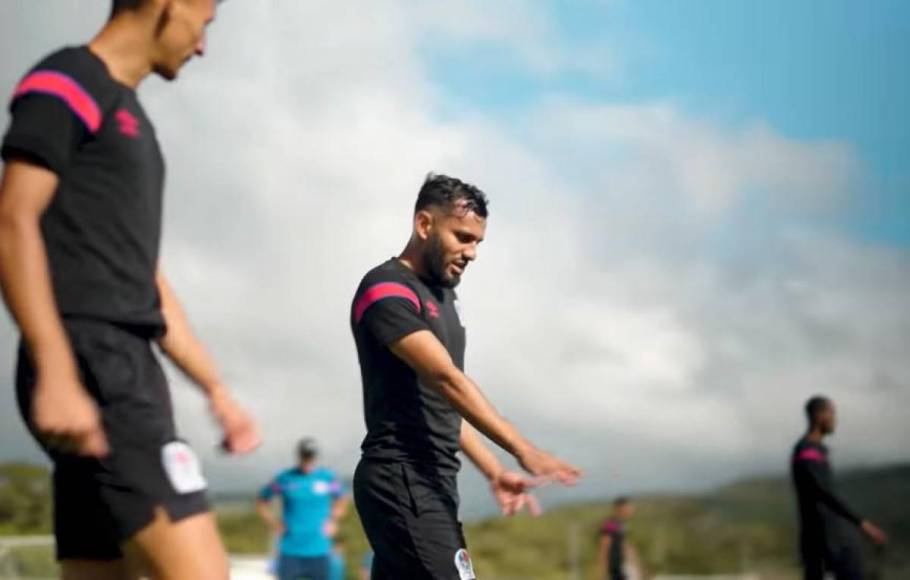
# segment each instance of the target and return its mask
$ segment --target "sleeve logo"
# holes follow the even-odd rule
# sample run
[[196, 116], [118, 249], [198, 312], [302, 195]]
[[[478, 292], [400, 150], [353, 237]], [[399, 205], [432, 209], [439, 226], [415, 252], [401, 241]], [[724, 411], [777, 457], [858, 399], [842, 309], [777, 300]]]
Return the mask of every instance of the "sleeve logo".
[[132, 139], [136, 139], [140, 137], [140, 120], [128, 110], [124, 108], [120, 108], [114, 115], [117, 122], [120, 133]]

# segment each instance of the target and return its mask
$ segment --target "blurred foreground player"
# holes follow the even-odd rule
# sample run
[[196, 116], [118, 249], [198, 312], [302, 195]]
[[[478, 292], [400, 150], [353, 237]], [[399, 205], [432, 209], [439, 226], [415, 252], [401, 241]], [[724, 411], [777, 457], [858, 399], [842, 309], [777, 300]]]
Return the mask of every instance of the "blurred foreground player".
[[164, 165], [152, 125], [137, 98], [136, 87], [152, 72], [171, 81], [188, 59], [205, 51], [205, 29], [215, 16], [215, 0], [115, 0], [109, 21], [90, 44], [56, 51], [28, 72], [14, 90], [10, 107], [12, 121], [1, 147], [5, 164], [0, 191], [0, 281], [5, 301], [22, 333], [16, 383], [21, 412], [28, 427], [53, 460], [55, 536], [64, 579], [131, 579], [146, 571], [158, 579], [224, 580], [229, 575], [226, 556], [205, 496], [206, 484], [193, 451], [177, 437], [167, 382], [153, 350], [153, 342], [204, 391], [224, 434], [224, 447], [235, 454], [251, 451], [259, 442], [258, 428], [225, 388], [214, 363], [195, 336], [158, 263]]
[[493, 494], [505, 514], [513, 514], [535, 500], [526, 493], [536, 481], [505, 468], [484, 444], [478, 430], [508, 452], [531, 474], [573, 485], [580, 470], [536, 448], [496, 411], [464, 372], [465, 331], [455, 290], [484, 237], [488, 216], [486, 196], [478, 189], [448, 176], [431, 175], [421, 188], [416, 204], [410, 240], [401, 255], [376, 267], [363, 278], [353, 301], [350, 321], [356, 344], [362, 375], [367, 434], [362, 446], [363, 455], [354, 476], [355, 503], [375, 555], [372, 573], [373, 580], [475, 579], [458, 516], [457, 473], [460, 467], [457, 451], [462, 450], [490, 481]]
[[822, 580], [829, 572], [838, 580], [859, 580], [863, 578], [863, 567], [862, 558], [850, 527], [859, 527], [866, 536], [877, 544], [884, 544], [887, 540], [886, 535], [872, 523], [859, 517], [834, 492], [832, 471], [828, 456], [828, 449], [823, 443], [823, 439], [834, 432], [836, 425], [836, 411], [832, 400], [818, 396], [810, 399], [805, 406], [808, 423], [808, 433], [796, 444], [791, 457], [791, 471], [798, 503], [800, 531], [800, 549], [805, 580]]

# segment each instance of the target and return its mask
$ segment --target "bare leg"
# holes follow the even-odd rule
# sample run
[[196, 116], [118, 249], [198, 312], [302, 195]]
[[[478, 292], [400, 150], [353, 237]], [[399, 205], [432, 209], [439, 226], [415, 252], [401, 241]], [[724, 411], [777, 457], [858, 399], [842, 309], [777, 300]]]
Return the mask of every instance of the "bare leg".
[[227, 580], [229, 573], [226, 553], [217, 530], [213, 514], [209, 513], [195, 515], [176, 522], [171, 521], [165, 510], [157, 508], [153, 522], [140, 531], [123, 546], [127, 558], [132, 562], [144, 562], [154, 580], [183, 580], [191, 578], [195, 580]]

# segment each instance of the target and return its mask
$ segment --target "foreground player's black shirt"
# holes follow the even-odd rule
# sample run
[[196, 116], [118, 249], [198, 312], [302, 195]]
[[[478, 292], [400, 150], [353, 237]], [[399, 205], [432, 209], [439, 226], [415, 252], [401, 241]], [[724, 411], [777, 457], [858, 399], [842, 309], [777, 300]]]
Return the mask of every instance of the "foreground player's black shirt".
[[623, 580], [626, 578], [625, 569], [625, 547], [626, 531], [622, 522], [612, 518], [604, 522], [601, 531], [601, 536], [608, 536], [611, 540], [608, 553], [609, 563], [607, 571], [607, 578], [610, 580]]
[[363, 458], [387, 461], [399, 461], [433, 467], [445, 472], [457, 471], [460, 465], [458, 457], [461, 417], [448, 401], [431, 386], [423, 384], [412, 369], [389, 350], [388, 345], [412, 333], [429, 329], [447, 349], [456, 366], [464, 370], [465, 330], [459, 318], [457, 296], [452, 289], [430, 286], [397, 259], [392, 259], [372, 270], [363, 278], [352, 304], [351, 323], [361, 368], [367, 434], [362, 446]]
[[58, 309], [63, 317], [83, 317], [140, 327], [154, 335], [162, 333], [164, 326], [155, 279], [160, 239], [164, 164], [153, 128], [133, 90], [112, 79], [104, 63], [84, 47], [62, 49], [42, 61], [24, 77], [14, 91], [10, 107], [12, 121], [2, 143], [3, 160], [18, 158], [47, 167], [59, 176], [59, 185], [41, 223]]
[[822, 444], [810, 441], [804, 438], [797, 443], [791, 456], [791, 471], [799, 507], [801, 548], [803, 552], [818, 552], [829, 553], [850, 544], [844, 534], [843, 525], [846, 521], [858, 526], [861, 520], [834, 492], [832, 471], [828, 457], [828, 448]]

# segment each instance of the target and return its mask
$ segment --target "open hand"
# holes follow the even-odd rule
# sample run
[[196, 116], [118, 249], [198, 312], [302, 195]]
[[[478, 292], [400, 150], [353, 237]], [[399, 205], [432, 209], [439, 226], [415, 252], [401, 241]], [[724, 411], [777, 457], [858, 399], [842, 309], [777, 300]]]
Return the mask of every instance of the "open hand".
[[533, 475], [553, 480], [565, 485], [574, 485], [582, 474], [581, 470], [561, 460], [554, 456], [535, 448], [530, 448], [517, 456], [518, 461], [524, 469]]
[[877, 545], [883, 545], [887, 543], [888, 539], [887, 535], [882, 530], [872, 523], [868, 521], [863, 521], [861, 524], [861, 528], [865, 535]]
[[515, 515], [526, 507], [531, 515], [535, 517], [539, 516], [542, 512], [539, 502], [529, 491], [535, 486], [535, 481], [520, 473], [505, 470], [499, 473], [490, 483], [492, 493], [503, 514], [507, 516]]

